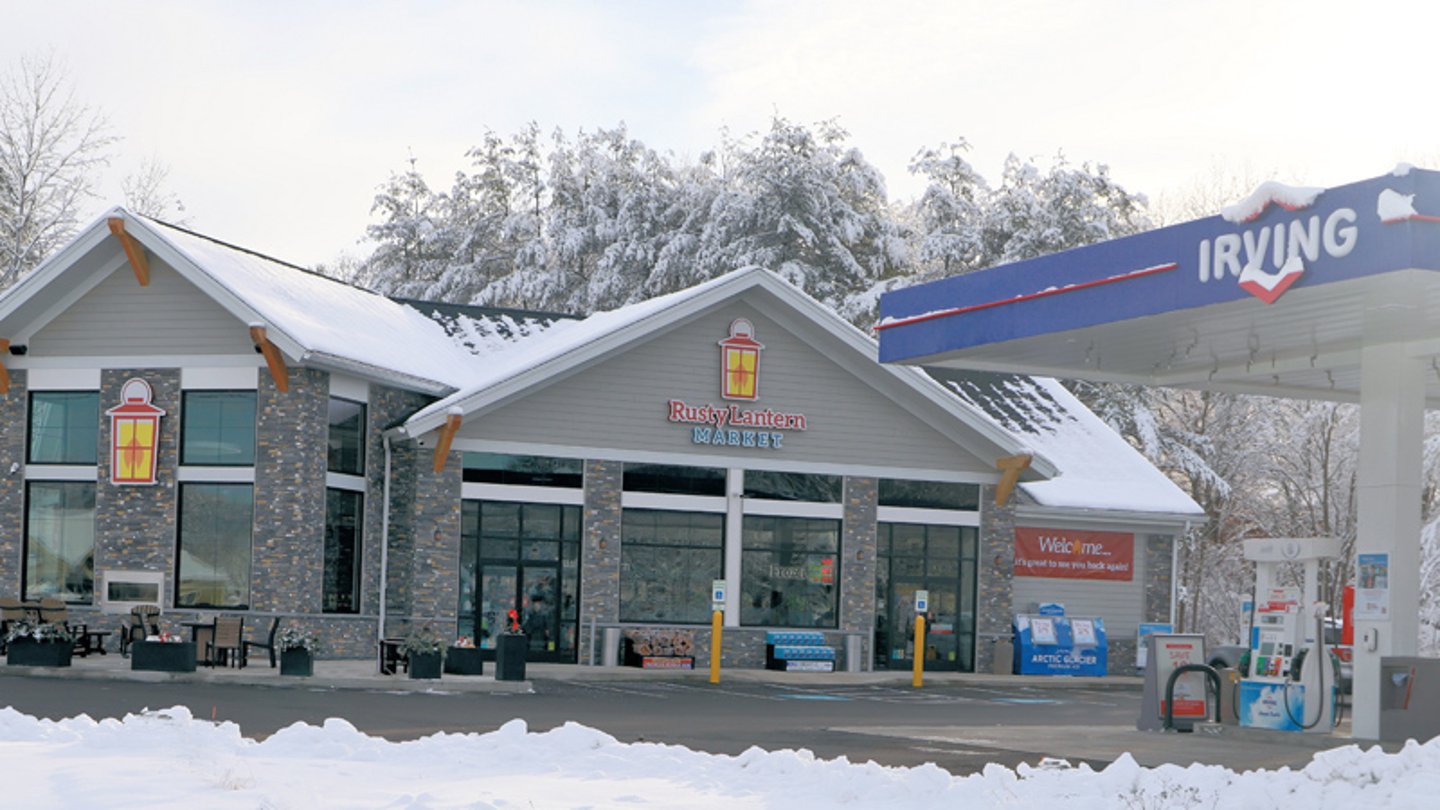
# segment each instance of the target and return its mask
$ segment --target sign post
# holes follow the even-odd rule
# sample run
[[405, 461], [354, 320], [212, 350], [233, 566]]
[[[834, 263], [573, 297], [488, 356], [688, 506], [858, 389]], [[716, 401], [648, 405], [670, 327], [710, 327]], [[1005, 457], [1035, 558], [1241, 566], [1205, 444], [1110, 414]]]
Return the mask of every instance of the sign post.
[[915, 595], [915, 609], [916, 613], [913, 650], [913, 661], [912, 684], [913, 688], [921, 688], [923, 684], [923, 671], [925, 648], [925, 616], [928, 610], [928, 590], [916, 590]]
[[712, 580], [712, 627], [709, 683], [714, 684], [720, 683], [720, 668], [722, 645], [723, 621], [723, 615], [727, 589], [725, 580]]

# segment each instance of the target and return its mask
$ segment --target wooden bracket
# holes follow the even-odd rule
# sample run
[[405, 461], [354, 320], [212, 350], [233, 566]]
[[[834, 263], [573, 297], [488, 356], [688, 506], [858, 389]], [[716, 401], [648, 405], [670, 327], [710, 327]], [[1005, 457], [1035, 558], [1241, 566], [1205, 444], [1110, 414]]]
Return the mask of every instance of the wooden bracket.
[[458, 413], [449, 413], [445, 423], [440, 429], [438, 439], [434, 450], [433, 469], [435, 473], [443, 472], [453, 439], [462, 423], [462, 415]]
[[137, 279], [141, 286], [149, 286], [150, 276], [148, 264], [143, 247], [130, 236], [125, 229], [124, 219], [120, 217], [110, 217], [107, 221], [110, 230], [119, 240]]
[[7, 369], [4, 364], [4, 355], [8, 353], [11, 340], [0, 338], [0, 393], [8, 394], [10, 387], [10, 377]]
[[1001, 477], [995, 492], [995, 503], [997, 507], [1003, 507], [1009, 500], [1015, 486], [1024, 470], [1028, 468], [1034, 458], [1029, 454], [1022, 454], [1014, 456], [1004, 457], [996, 460], [996, 466], [1002, 473]]
[[282, 392], [288, 392], [288, 369], [280, 350], [268, 339], [266, 327], [261, 325], [250, 325], [250, 335], [256, 348], [264, 357], [270, 372], [278, 390]]

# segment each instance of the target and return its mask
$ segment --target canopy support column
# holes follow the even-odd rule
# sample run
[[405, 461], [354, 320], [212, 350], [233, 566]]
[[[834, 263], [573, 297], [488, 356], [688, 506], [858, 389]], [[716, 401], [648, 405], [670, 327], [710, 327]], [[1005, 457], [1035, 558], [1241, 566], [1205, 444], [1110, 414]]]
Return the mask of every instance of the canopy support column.
[[[1361, 555], [1388, 555], [1384, 580], [1368, 580], [1366, 571], [1358, 568], [1355, 628], [1352, 737], [1367, 739], [1379, 739], [1380, 656], [1415, 656], [1418, 645], [1418, 587], [1425, 373], [1425, 361], [1408, 355], [1399, 343], [1363, 347], [1361, 361], [1361, 427], [1357, 493], [1358, 511], [1357, 564]], [[1363, 591], [1388, 588], [1388, 609], [1384, 616], [1366, 615]], [[1364, 640], [1374, 633], [1374, 651]]]

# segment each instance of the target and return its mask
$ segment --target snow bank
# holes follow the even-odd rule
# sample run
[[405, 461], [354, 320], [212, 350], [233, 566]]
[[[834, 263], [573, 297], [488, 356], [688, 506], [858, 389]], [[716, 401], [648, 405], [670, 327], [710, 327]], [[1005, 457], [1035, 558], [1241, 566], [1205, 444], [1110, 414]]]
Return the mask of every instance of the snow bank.
[[601, 732], [572, 723], [544, 733], [530, 733], [518, 719], [489, 734], [441, 734], [397, 744], [363, 734], [343, 720], [330, 719], [321, 727], [295, 723], [260, 743], [242, 737], [235, 724], [201, 722], [179, 707], [98, 722], [83, 716], [52, 723], [0, 708], [0, 767], [6, 806], [33, 808], [108, 807], [305, 808], [398, 808], [627, 807], [747, 808], [782, 807], [926, 808], [1063, 806], [1070, 810], [1122, 807], [1278, 808], [1287, 806], [1429, 808], [1440, 789], [1440, 741], [1409, 745], [1396, 755], [1351, 746], [1321, 753], [1305, 769], [1238, 773], [1212, 766], [1142, 768], [1127, 754], [1100, 772], [1048, 759], [1040, 768], [988, 766], [979, 774], [959, 778], [933, 765], [904, 769], [815, 758], [808, 750], [768, 752], [755, 747], [736, 757], [703, 754], [683, 747], [648, 743], [624, 744]]

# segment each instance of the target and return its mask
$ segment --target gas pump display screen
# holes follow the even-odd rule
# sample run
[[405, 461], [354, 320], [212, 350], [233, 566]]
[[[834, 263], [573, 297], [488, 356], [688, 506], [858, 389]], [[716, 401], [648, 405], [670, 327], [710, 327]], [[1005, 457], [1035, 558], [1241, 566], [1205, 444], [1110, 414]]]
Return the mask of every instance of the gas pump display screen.
[[1274, 642], [1268, 641], [1262, 641], [1260, 648], [1260, 656], [1270, 656], [1274, 654], [1275, 648]]

